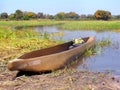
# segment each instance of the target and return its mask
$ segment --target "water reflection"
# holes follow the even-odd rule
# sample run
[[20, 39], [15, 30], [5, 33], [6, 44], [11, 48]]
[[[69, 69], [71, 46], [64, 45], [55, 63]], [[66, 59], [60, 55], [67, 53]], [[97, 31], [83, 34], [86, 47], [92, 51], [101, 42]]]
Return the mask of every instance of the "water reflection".
[[93, 30], [61, 30], [55, 26], [45, 26], [41, 27], [35, 27], [34, 29], [39, 32], [45, 32], [49, 33], [60, 32], [65, 33], [61, 36], [55, 36], [52, 38], [56, 39], [60, 39], [60, 38], [67, 41], [69, 40], [73, 40], [74, 38], [90, 36], [94, 36], [96, 40], [100, 40], [104, 38], [110, 38], [112, 43], [110, 46], [103, 47], [102, 52], [100, 54], [92, 56], [85, 58], [80, 59], [81, 62], [82, 60], [82, 64], [80, 63], [79, 62], [77, 66], [76, 64], [76, 68], [81, 69], [87, 69], [93, 71], [97, 71], [106, 72], [106, 70], [112, 71], [113, 75], [114, 74], [120, 75], [120, 33], [116, 32], [108, 31], [101, 32], [97, 32]]

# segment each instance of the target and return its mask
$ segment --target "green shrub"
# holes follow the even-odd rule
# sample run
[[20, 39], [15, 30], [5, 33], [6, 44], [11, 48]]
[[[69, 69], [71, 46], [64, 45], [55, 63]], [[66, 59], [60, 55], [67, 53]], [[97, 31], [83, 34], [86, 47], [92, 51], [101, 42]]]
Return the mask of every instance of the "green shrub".
[[29, 20], [29, 16], [27, 15], [23, 15], [23, 20]]

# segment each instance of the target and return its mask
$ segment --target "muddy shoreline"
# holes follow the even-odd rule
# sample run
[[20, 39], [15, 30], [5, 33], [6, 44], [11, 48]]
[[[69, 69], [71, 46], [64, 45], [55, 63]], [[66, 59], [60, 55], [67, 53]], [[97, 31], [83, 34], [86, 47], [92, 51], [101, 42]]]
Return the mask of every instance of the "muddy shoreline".
[[12, 72], [6, 69], [6, 71], [1, 71], [0, 76], [0, 90], [120, 90], [120, 77], [116, 77], [109, 74], [105, 74], [98, 72], [80, 71], [81, 70], [71, 69], [66, 69], [54, 71], [50, 73], [41, 73], [37, 74], [31, 73], [33, 74], [28, 73], [26, 74], [22, 74], [19, 76], [15, 78], [16, 75], [21, 72], [15, 71]]

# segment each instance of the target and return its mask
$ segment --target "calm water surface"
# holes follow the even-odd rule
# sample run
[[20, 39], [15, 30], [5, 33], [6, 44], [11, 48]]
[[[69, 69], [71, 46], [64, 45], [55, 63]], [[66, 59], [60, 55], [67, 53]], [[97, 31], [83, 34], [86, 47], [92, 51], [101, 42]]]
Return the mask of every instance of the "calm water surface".
[[79, 60], [80, 62], [75, 67], [78, 69], [86, 69], [92, 71], [108, 72], [112, 72], [111, 73], [116, 75], [120, 75], [120, 33], [116, 32], [109, 31], [101, 32], [97, 32], [93, 30], [61, 30], [55, 26], [45, 26], [41, 27], [36, 27], [34, 28], [35, 30], [41, 32], [54, 33], [61, 32], [59, 33], [64, 33], [64, 35], [60, 36], [54, 36], [55, 39], [61, 39], [66, 41], [71, 40], [75, 39], [74, 38], [90, 36], [94, 36], [96, 40], [100, 40], [104, 38], [110, 38], [112, 43], [111, 44], [110, 46], [103, 47], [103, 48], [100, 54], [95, 55], [88, 57], [84, 57]]

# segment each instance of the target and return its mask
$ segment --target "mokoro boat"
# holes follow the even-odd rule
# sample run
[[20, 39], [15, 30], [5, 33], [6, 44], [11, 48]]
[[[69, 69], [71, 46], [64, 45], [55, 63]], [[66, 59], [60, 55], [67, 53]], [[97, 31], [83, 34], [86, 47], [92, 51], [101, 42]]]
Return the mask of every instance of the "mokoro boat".
[[84, 41], [84, 43], [76, 46], [70, 49], [70, 46], [72, 46], [74, 42], [72, 41], [71, 41], [61, 44], [51, 47], [50, 47], [43, 49], [33, 51], [25, 54], [13, 60], [8, 62], [8, 69], [12, 71], [14, 70], [23, 71], [24, 71], [41, 72], [55, 70], [59, 69], [63, 67], [68, 63], [71, 61], [77, 59], [75, 58], [79, 56], [88, 48], [89, 48], [94, 45], [95, 42], [94, 37], [90, 36], [92, 37], [88, 37], [82, 38]]

